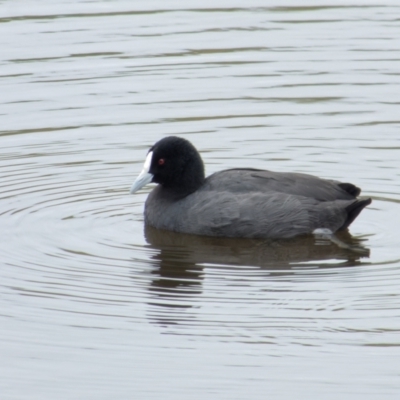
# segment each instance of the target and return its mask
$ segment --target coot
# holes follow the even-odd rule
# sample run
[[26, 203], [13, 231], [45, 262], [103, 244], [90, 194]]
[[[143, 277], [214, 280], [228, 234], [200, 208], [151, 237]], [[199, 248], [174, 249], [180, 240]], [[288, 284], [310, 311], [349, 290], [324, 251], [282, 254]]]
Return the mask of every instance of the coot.
[[148, 183], [153, 182], [158, 184], [149, 195], [145, 204], [145, 223], [159, 229], [199, 235], [229, 237], [260, 238], [288, 238], [304, 234], [310, 234], [317, 230], [324, 229], [333, 232], [347, 229], [364, 207], [371, 203], [371, 198], [357, 199], [361, 190], [353, 184], [323, 179], [310, 175], [299, 173], [274, 172], [250, 168], [238, 168], [220, 171], [205, 178], [203, 162], [196, 148], [186, 139], [172, 136], [163, 138], [150, 148], [142, 171], [131, 187], [132, 194]]

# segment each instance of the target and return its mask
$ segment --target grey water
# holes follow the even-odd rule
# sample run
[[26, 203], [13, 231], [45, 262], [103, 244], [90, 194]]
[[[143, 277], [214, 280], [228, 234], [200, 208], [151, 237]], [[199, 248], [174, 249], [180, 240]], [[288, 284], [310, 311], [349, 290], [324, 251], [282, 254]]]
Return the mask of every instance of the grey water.
[[[126, 0], [0, 1], [0, 380], [1, 400], [94, 399], [297, 399], [397, 399], [400, 391], [400, 95], [400, 3], [393, 1], [366, 2], [280, 1], [164, 1], [134, 2]], [[284, 241], [206, 238], [159, 231], [143, 226], [143, 206], [151, 186], [131, 196], [128, 189], [142, 167], [148, 147], [167, 134], [188, 138], [201, 152], [208, 174], [227, 168], [242, 167], [309, 173], [358, 185], [374, 201], [340, 239], [348, 248], [323, 238], [305, 237]]]

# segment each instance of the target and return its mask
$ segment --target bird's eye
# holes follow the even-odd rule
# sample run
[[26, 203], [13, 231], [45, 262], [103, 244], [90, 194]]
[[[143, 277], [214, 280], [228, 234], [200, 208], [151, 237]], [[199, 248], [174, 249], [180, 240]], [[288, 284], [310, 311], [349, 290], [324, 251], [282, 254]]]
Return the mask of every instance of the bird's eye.
[[158, 164], [161, 165], [163, 165], [165, 162], [166, 161], [162, 158], [158, 160]]

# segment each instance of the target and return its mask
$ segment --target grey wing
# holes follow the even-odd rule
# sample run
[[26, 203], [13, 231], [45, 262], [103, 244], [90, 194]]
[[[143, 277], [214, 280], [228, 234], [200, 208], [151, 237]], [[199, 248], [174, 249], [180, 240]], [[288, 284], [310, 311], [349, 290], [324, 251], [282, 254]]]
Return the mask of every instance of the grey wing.
[[255, 194], [252, 196], [238, 196], [240, 215], [238, 219], [232, 221], [230, 225], [224, 227], [224, 232], [226, 236], [235, 236], [267, 238], [288, 238], [303, 234], [311, 234], [316, 228], [327, 228], [334, 232], [340, 228], [345, 223], [347, 216], [345, 207], [355, 201], [338, 200], [330, 202], [320, 202], [314, 199], [299, 196], [295, 196], [282, 193], [275, 193], [271, 195]]
[[259, 181], [264, 181], [264, 185], [269, 189], [278, 191], [278, 192], [307, 197], [321, 201], [346, 200], [354, 199], [361, 191], [358, 187], [349, 183], [343, 183], [332, 180], [322, 179], [311, 175], [298, 173], [280, 173], [265, 171], [262, 171], [251, 174], [251, 177]]
[[297, 235], [310, 233], [310, 224], [309, 211], [315, 202], [305, 198], [303, 202], [296, 196], [279, 193], [274, 193], [270, 195], [256, 194], [249, 197], [242, 196], [241, 207], [241, 223], [240, 230], [245, 230], [247, 237], [279, 238], [292, 237]]
[[355, 200], [338, 200], [321, 202], [315, 199], [283, 193], [255, 193], [235, 194], [219, 191], [210, 196], [195, 195], [196, 201], [191, 200], [186, 206], [185, 201], [180, 202], [180, 211], [184, 217], [179, 219], [179, 224], [172, 230], [200, 235], [230, 237], [265, 238], [288, 238], [304, 234], [311, 234], [316, 228], [327, 228], [334, 232], [343, 226], [347, 218], [346, 207], [352, 204]]
[[264, 170], [248, 169], [232, 169], [219, 172], [209, 177], [207, 184], [210, 190], [222, 189], [236, 193], [248, 193], [252, 192], [265, 193], [283, 193], [315, 199], [320, 201], [345, 200], [354, 199], [360, 192], [359, 188], [349, 183], [343, 183], [332, 180], [322, 179], [311, 175], [298, 173], [283, 173]]

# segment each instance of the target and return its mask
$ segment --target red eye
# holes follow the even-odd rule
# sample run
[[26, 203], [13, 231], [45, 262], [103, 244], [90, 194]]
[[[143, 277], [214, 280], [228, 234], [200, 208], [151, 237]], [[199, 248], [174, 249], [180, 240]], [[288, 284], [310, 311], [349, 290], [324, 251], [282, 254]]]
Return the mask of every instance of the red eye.
[[161, 165], [163, 165], [165, 162], [165, 160], [161, 158], [161, 159], [158, 160], [158, 164]]

